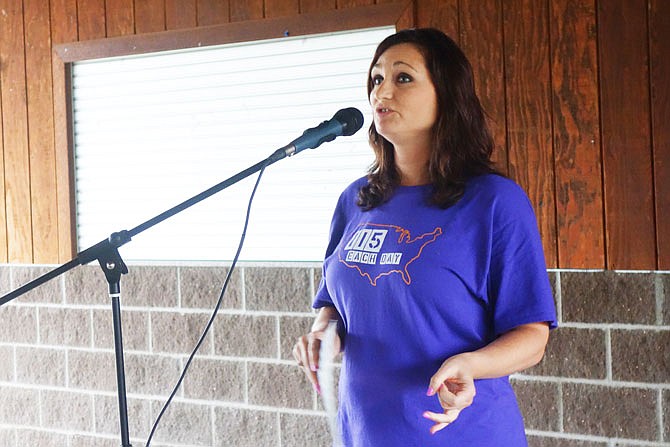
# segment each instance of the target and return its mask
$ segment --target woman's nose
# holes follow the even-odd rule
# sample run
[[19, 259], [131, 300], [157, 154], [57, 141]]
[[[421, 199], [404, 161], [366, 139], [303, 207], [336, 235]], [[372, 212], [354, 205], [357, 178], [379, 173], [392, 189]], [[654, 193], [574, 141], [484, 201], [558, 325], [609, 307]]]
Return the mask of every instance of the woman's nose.
[[375, 98], [380, 99], [387, 99], [391, 98], [393, 94], [392, 89], [392, 85], [386, 81], [382, 81], [381, 83], [377, 85], [373, 91]]

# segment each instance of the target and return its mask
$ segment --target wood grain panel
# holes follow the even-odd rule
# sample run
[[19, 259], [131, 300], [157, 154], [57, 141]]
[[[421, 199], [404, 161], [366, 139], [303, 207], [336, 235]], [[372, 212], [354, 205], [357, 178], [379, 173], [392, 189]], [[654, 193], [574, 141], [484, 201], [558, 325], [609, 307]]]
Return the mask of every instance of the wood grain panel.
[[460, 45], [468, 57], [473, 67], [477, 92], [481, 102], [489, 117], [489, 122], [495, 141], [495, 149], [493, 157], [497, 167], [504, 173], [508, 173], [506, 137], [505, 98], [503, 53], [502, 14], [501, 0], [460, 0]]
[[[67, 119], [68, 115], [69, 95], [66, 80], [68, 79], [62, 59], [55, 55], [52, 59], [53, 87], [53, 108], [56, 178], [58, 221], [58, 231], [59, 251], [57, 261], [63, 263], [73, 258], [76, 252], [75, 221], [74, 215], [75, 209], [73, 178], [73, 166], [70, 148], [70, 126]], [[77, 41], [77, 5], [76, 0], [51, 0], [51, 33], [52, 45]]]
[[607, 267], [611, 269], [643, 269], [656, 267], [656, 244], [654, 214], [650, 131], [647, 8], [647, 0], [623, 0], [615, 2], [598, 2], [599, 45], [601, 112], [605, 200]]
[[417, 3], [416, 7], [417, 27], [434, 27], [440, 29], [457, 42], [459, 42], [459, 33], [458, 4], [458, 0], [424, 0]]
[[104, 38], [106, 33], [105, 4], [105, 0], [77, 0], [77, 10], [78, 32], [79, 40], [88, 40], [100, 38]]
[[249, 20], [260, 19], [264, 17], [264, 7], [263, 0], [230, 0], [230, 22], [237, 22]]
[[[0, 263], [7, 263], [7, 224], [5, 207], [6, 199], [4, 168], [4, 137], [3, 126], [1, 117], [3, 116], [2, 95], [2, 86], [1, 73], [0, 76], [0, 201]], [[2, 30], [0, 30], [0, 39], [2, 39]], [[0, 59], [0, 74], [2, 68], [1, 66], [2, 62]]]
[[24, 21], [25, 31], [28, 122], [33, 124], [28, 126], [32, 223], [33, 246], [33, 263], [49, 263], [58, 258], [58, 219], [55, 162], [51, 58], [51, 35], [49, 14], [44, 12], [42, 0], [24, 0]]
[[111, 37], [132, 34], [135, 32], [134, 17], [134, 5], [133, 0], [106, 0], [106, 33], [107, 37]]
[[505, 41], [505, 53], [506, 105], [507, 109], [509, 173], [527, 192], [535, 209], [548, 267], [557, 267], [556, 227], [554, 189], [554, 164], [551, 127], [551, 106], [549, 52], [548, 10], [546, 2], [532, 0], [505, 0], [503, 4], [503, 21]]
[[165, 16], [165, 4], [164, 0], [135, 0], [135, 29], [137, 34], [141, 34], [164, 31], [166, 29]]
[[50, 0], [51, 34], [52, 45], [69, 42], [73, 42], [78, 40], [77, 5], [77, 0]]
[[299, 0], [300, 13], [307, 13], [312, 12], [325, 11], [329, 10], [336, 9], [337, 5], [337, 0]]
[[340, 9], [363, 6], [372, 5], [375, 3], [374, 0], [337, 0], [337, 8]]
[[2, 92], [3, 110], [3, 135], [4, 157], [5, 195], [8, 263], [31, 263], [33, 260], [30, 181], [30, 162], [29, 157], [24, 35], [22, 3], [14, 0], [0, 0], [0, 60], [3, 64], [0, 79], [0, 88]]
[[230, 7], [229, 0], [197, 0], [197, 22], [198, 26], [204, 26], [228, 23], [230, 20]]
[[[197, 4], [196, 0], [165, 0], [165, 11], [166, 29], [169, 30], [189, 28], [195, 27], [197, 24]], [[225, 5], [227, 16], [227, 2]]]
[[264, 5], [264, 17], [268, 18], [295, 15], [299, 14], [300, 10], [300, 4], [299, 0], [265, 0]]
[[666, 0], [651, 0], [650, 9], [650, 39], [651, 89], [652, 132], [653, 142], [656, 216], [658, 269], [663, 270], [670, 270], [670, 56], [670, 3]]
[[590, 268], [605, 268], [601, 151], [600, 144], [596, 43], [596, 13], [594, 0], [556, 0], [551, 3], [550, 22], [552, 26], [551, 46], [554, 146], [556, 165], [558, 256], [559, 265], [577, 265]]
[[400, 30], [415, 27], [415, 5], [413, 1], [405, 3], [404, 9], [398, 18], [395, 24], [397, 30]]

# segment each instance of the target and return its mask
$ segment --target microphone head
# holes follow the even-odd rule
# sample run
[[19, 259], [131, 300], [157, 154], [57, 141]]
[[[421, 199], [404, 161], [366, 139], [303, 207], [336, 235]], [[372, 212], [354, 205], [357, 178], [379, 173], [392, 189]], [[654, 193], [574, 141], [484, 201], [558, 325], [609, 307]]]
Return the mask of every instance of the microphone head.
[[332, 118], [336, 120], [342, 125], [342, 135], [347, 136], [353, 135], [355, 133], [362, 127], [364, 120], [363, 115], [357, 108], [349, 107], [351, 108], [340, 109]]

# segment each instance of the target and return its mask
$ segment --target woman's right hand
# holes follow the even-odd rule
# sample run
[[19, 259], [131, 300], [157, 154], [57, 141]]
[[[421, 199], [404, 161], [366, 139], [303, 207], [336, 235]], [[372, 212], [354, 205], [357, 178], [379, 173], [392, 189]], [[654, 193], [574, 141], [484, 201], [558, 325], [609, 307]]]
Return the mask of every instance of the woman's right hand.
[[[317, 375], [317, 371], [319, 367], [319, 354], [322, 340], [324, 339], [328, 325], [330, 321], [339, 319], [339, 315], [334, 307], [323, 307], [319, 312], [309, 333], [299, 337], [292, 350], [293, 355], [297, 363], [303, 370], [307, 378], [313, 386], [316, 391], [320, 394], [320, 388]], [[340, 353], [341, 348], [341, 340], [337, 334], [335, 338], [334, 354]]]

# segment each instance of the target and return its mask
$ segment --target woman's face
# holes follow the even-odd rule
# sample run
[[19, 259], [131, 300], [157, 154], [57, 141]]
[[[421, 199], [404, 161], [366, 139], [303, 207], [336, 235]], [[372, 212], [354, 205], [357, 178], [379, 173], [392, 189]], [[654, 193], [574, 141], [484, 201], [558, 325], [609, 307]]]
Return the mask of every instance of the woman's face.
[[388, 48], [379, 58], [371, 71], [372, 89], [369, 99], [372, 109], [376, 131], [396, 147], [406, 145], [426, 144], [430, 141], [433, 125], [436, 121], [438, 112], [437, 95], [423, 56], [413, 44], [402, 43]]

